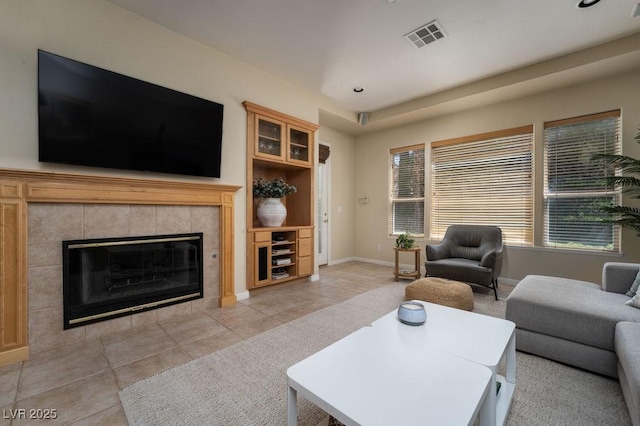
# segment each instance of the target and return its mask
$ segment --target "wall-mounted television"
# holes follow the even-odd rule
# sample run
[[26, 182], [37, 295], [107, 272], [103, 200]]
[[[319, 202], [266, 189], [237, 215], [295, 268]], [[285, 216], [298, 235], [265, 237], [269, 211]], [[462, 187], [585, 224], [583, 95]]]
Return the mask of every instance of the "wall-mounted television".
[[223, 115], [223, 105], [40, 50], [38, 56], [39, 161], [53, 163], [209, 177], [220, 177]]

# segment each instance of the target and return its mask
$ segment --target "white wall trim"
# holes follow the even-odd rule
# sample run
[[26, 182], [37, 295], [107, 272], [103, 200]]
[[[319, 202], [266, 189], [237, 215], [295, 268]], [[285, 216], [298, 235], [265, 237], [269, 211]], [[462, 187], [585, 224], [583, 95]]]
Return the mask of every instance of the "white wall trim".
[[340, 264], [358, 260], [357, 258], [353, 257], [347, 257], [349, 258], [335, 259], [329, 259], [328, 266], [332, 266]]
[[521, 280], [509, 278], [503, 278], [499, 277], [498, 282], [498, 289], [500, 286], [500, 284], [504, 284], [509, 285], [516, 286]]
[[245, 292], [237, 293], [236, 292], [236, 297], [238, 301], [240, 300], [249, 299], [250, 295], [249, 291], [243, 291]]

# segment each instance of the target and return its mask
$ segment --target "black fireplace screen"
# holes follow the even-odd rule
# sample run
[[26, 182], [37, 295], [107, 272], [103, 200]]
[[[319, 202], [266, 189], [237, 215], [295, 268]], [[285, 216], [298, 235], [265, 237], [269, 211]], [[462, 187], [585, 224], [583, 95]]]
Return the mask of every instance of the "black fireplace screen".
[[203, 297], [202, 233], [187, 234], [63, 241], [63, 263], [64, 329], [70, 328]]

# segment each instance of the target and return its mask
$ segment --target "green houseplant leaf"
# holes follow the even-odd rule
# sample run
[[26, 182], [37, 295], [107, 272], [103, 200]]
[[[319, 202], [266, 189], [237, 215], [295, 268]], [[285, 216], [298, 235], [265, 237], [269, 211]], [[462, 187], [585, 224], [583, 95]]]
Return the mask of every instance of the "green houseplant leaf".
[[253, 183], [253, 196], [259, 198], [282, 198], [294, 193], [298, 190], [295, 186], [287, 184], [284, 178], [280, 177], [272, 180], [267, 180], [260, 178], [255, 179]]
[[414, 239], [410, 238], [412, 236], [407, 232], [405, 232], [401, 234], [396, 238], [396, 247], [403, 249], [408, 249], [413, 247]]
[[[640, 199], [640, 178], [632, 175], [640, 175], [640, 160], [628, 156], [613, 154], [597, 154], [592, 157], [592, 161], [603, 166], [614, 167], [617, 171], [627, 175], [618, 175], [605, 177], [604, 180], [607, 186], [619, 188], [624, 194], [633, 199]], [[604, 222], [613, 223], [621, 227], [632, 229], [640, 236], [640, 208], [612, 204], [600, 206], [600, 210], [608, 215], [612, 219], [604, 218], [600, 219]], [[640, 144], [640, 127], [639, 132], [634, 139]]]

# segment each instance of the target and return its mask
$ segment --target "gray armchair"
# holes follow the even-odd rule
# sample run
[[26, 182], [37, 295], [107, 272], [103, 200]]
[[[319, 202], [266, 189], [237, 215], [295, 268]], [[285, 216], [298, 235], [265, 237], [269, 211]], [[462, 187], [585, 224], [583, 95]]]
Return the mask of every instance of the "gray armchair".
[[498, 284], [497, 279], [501, 271], [503, 246], [502, 241], [502, 232], [500, 228], [495, 226], [471, 225], [451, 225], [447, 230], [443, 239], [440, 244], [426, 246], [426, 276], [446, 278], [457, 281], [482, 285], [493, 289], [496, 301], [498, 300], [497, 291]]

